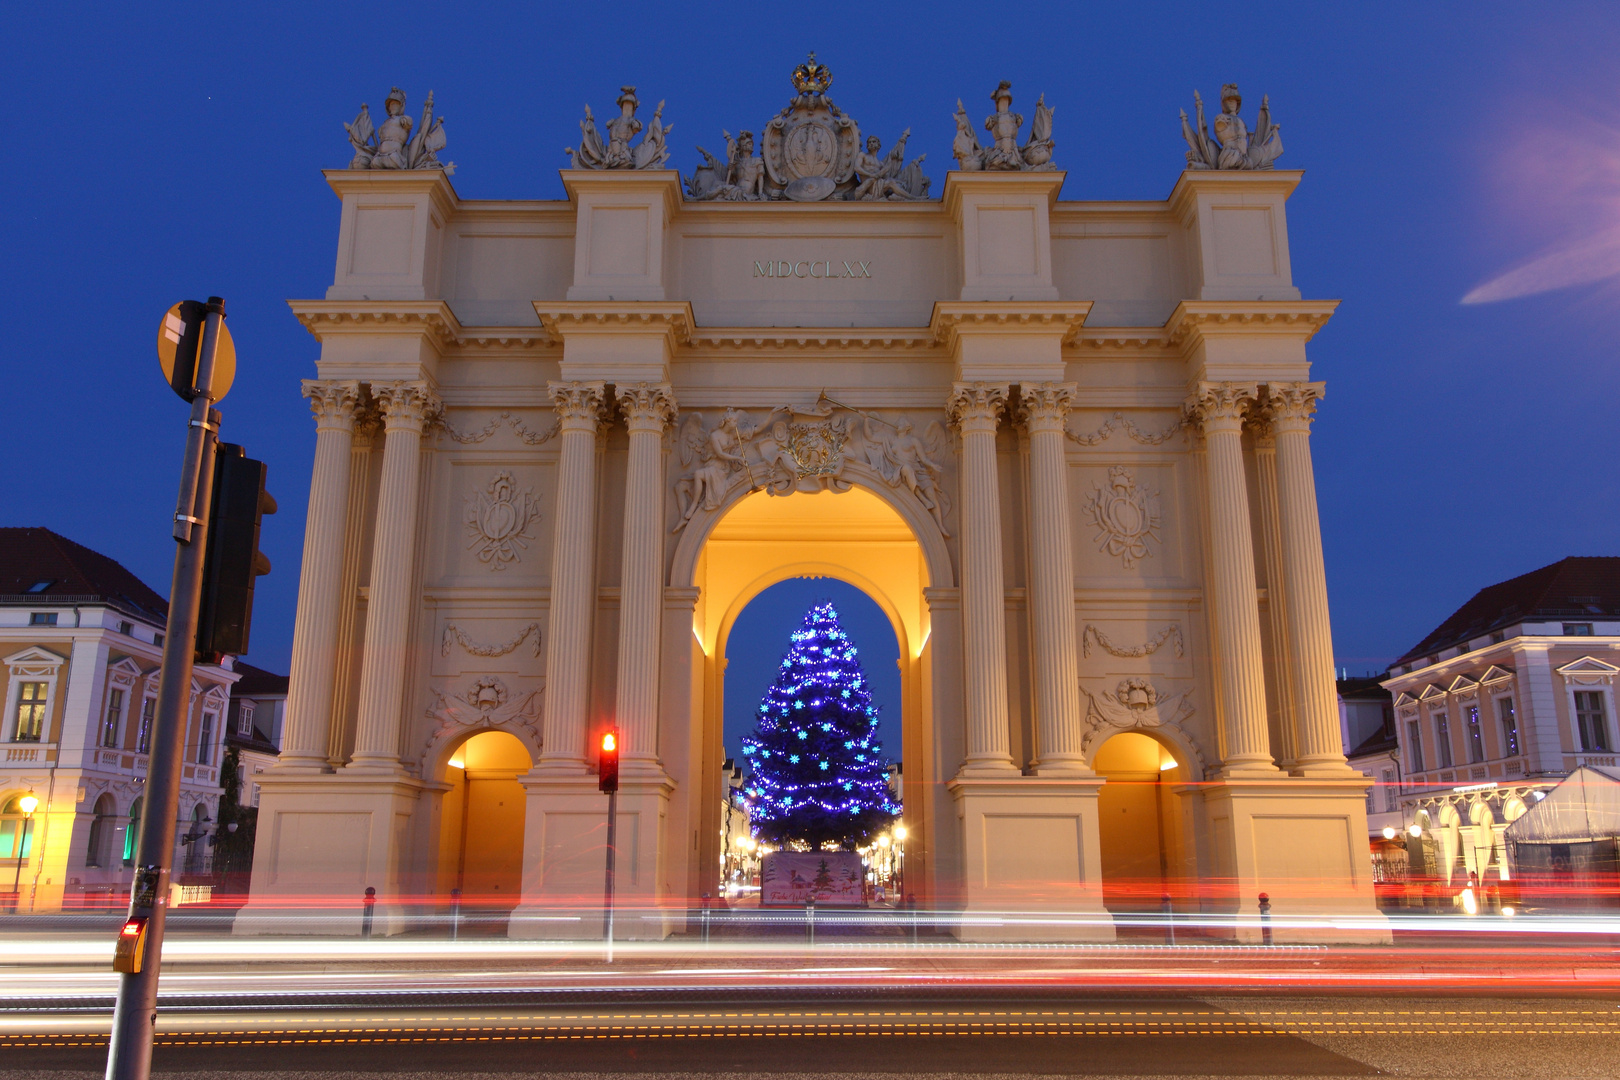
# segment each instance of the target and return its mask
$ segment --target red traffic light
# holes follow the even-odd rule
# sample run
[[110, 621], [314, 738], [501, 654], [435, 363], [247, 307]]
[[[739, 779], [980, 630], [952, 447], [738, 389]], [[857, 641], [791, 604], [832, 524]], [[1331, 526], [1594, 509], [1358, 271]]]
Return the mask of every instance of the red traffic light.
[[618, 733], [616, 728], [610, 728], [602, 734], [600, 746], [599, 767], [599, 787], [601, 791], [608, 793], [616, 792], [618, 788], [619, 760], [620, 754]]

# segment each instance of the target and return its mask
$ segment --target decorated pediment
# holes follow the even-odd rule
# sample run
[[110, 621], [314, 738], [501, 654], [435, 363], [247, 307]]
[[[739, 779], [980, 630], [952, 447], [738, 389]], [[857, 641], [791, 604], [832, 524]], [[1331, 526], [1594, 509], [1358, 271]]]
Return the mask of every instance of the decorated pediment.
[[1394, 697], [1394, 704], [1397, 706], [1409, 706], [1415, 704], [1417, 699], [1406, 691], [1402, 691]]
[[66, 657], [36, 646], [31, 646], [3, 659], [10, 668], [13, 676], [51, 675], [66, 661]]
[[123, 686], [133, 686], [136, 680], [140, 678], [143, 673], [141, 667], [130, 657], [126, 656], [108, 665], [108, 673], [114, 685]]
[[1515, 673], [1512, 668], [1506, 668], [1493, 664], [1479, 679], [1482, 684], [1490, 685], [1500, 683], [1513, 678]]
[[1443, 701], [1446, 696], [1447, 691], [1443, 688], [1435, 684], [1429, 684], [1418, 694], [1418, 700], [1431, 703]]
[[1619, 668], [1589, 655], [1554, 669], [1567, 681], [1587, 685], [1602, 683], [1612, 683], [1614, 675], [1620, 672]]
[[1447, 690], [1449, 694], [1466, 697], [1476, 695], [1479, 685], [1477, 681], [1464, 675], [1459, 675], [1448, 685]]

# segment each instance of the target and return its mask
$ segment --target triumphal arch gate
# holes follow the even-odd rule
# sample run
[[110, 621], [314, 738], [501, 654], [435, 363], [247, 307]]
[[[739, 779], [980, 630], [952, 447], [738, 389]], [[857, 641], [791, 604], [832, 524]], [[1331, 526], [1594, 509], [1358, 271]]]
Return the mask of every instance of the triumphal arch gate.
[[610, 724], [623, 734], [618, 853], [622, 936], [682, 933], [701, 896], [718, 892], [726, 642], [738, 613], [761, 590], [789, 576], [831, 575], [866, 591], [890, 617], [900, 648], [908, 891], [975, 939], [1111, 939], [1114, 913], [1160, 902], [1252, 918], [1264, 891], [1278, 936], [1385, 936], [1372, 902], [1364, 789], [1342, 756], [1309, 430], [1324, 386], [1311, 380], [1306, 347], [1336, 303], [1302, 298], [1291, 277], [1285, 204], [1302, 175], [1273, 166], [1282, 144], [1265, 106], [1250, 132], [1231, 86], [1213, 123], [1183, 120], [1187, 160], [1162, 201], [1095, 202], [1063, 172], [1044, 98], [1026, 125], [1003, 82], [979, 126], [957, 107], [953, 167], [937, 188], [901, 140], [888, 153], [831, 99], [825, 66], [799, 67], [785, 108], [685, 174], [669, 167], [668, 124], [625, 87], [604, 136], [589, 112], [563, 178], [567, 201], [462, 199], [452, 184], [433, 107], [414, 125], [397, 90], [379, 126], [365, 112], [348, 128], [356, 158], [324, 176], [343, 204], [333, 286], [291, 307], [321, 346], [315, 377], [304, 382], [317, 439], [282, 757], [263, 778], [252, 894], [237, 931], [273, 932], [314, 897], [336, 927], [359, 931], [363, 890], [376, 889], [376, 932], [400, 932], [460, 891], [510, 910], [512, 936], [589, 938], [600, 934], [604, 810], [591, 747]]

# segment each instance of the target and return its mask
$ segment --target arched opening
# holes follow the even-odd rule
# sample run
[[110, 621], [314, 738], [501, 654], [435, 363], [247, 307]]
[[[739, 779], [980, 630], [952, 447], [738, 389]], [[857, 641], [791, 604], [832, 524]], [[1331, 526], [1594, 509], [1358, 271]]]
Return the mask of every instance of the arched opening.
[[112, 841], [116, 811], [116, 803], [111, 793], [103, 793], [96, 801], [87, 843], [86, 862], [87, 867], [106, 867], [110, 865]]
[[184, 874], [189, 875], [199, 875], [207, 872], [208, 831], [207, 827], [209, 820], [206, 805], [200, 802], [193, 806], [188, 830], [180, 837], [184, 853], [183, 860]]
[[[891, 760], [904, 761], [907, 891], [924, 894], [929, 827], [936, 792], [924, 780], [932, 771], [932, 733], [926, 720], [929, 617], [922, 591], [931, 584], [931, 560], [912, 525], [879, 493], [857, 486], [846, 492], [797, 493], [783, 498], [756, 491], [737, 498], [711, 526], [699, 549], [689, 551], [692, 583], [699, 591], [693, 617], [694, 713], [702, 718], [693, 743], [703, 779], [697, 810], [698, 844], [692, 894], [721, 895], [722, 847], [726, 840], [723, 722], [728, 691], [725, 660], [732, 632], [743, 609], [766, 589], [790, 578], [829, 577], [856, 587], [883, 611], [898, 645], [900, 741], [884, 748]], [[756, 697], [763, 687], [748, 686], [739, 692]]]
[[504, 731], [486, 730], [472, 735], [454, 747], [442, 772], [449, 788], [443, 793], [436, 892], [447, 899], [453, 890], [460, 890], [463, 906], [492, 911], [510, 911], [520, 900], [525, 816], [525, 792], [518, 778], [529, 771], [533, 763], [527, 748], [520, 739]]
[[1099, 792], [1099, 823], [1104, 903], [1115, 914], [1159, 911], [1166, 893], [1180, 906], [1178, 884], [1186, 845], [1180, 802], [1173, 788], [1183, 781], [1186, 771], [1168, 746], [1148, 734], [1128, 730], [1111, 736], [1097, 749], [1092, 766], [1107, 781]]
[[122, 860], [125, 867], [133, 866], [138, 849], [141, 819], [143, 803], [143, 797], [138, 797], [132, 801], [123, 843]]

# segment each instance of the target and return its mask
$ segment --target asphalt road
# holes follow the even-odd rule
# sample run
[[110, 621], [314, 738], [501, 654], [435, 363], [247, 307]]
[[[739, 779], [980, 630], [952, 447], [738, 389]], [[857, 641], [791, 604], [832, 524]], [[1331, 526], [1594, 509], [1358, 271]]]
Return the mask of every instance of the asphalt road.
[[[305, 1008], [168, 1010], [160, 1016], [153, 1071], [187, 1078], [318, 1077], [614, 1076], [752, 1077], [1073, 1075], [1080, 1076], [1348, 1076], [1575, 1078], [1620, 1076], [1620, 1008], [1612, 998], [1158, 996], [1070, 994], [1008, 1000], [822, 999], [738, 998], [629, 1005], [538, 1007]], [[0, 1016], [0, 1078], [96, 1076], [104, 1069], [109, 1017], [99, 1008], [42, 1012], [13, 1009]]]

